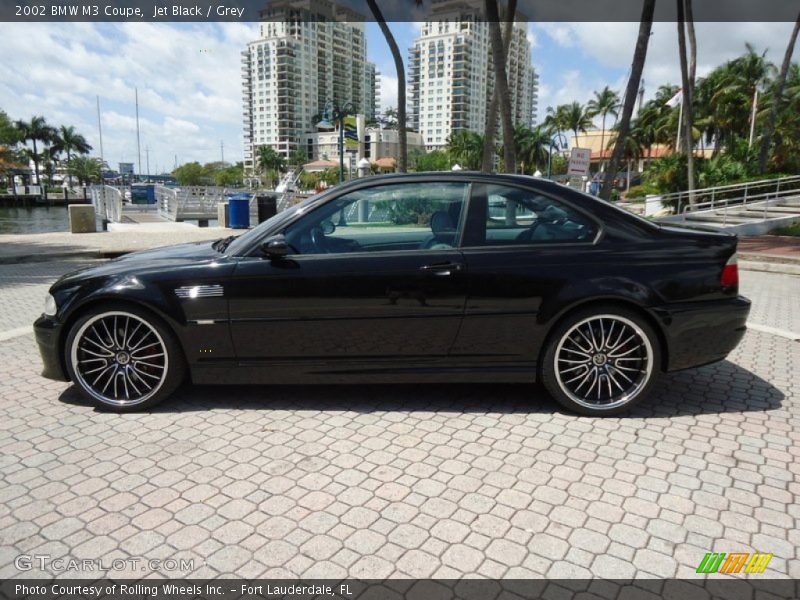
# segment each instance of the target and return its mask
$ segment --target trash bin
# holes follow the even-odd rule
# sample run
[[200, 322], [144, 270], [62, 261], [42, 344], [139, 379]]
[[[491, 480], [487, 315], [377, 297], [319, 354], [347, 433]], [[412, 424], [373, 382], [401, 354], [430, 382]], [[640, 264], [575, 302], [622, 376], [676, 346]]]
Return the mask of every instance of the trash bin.
[[237, 194], [232, 194], [228, 196], [228, 215], [229, 227], [235, 229], [245, 229], [250, 227], [250, 216], [249, 211], [250, 195], [245, 193], [239, 193]]
[[256, 198], [258, 209], [258, 222], [261, 223], [274, 216], [277, 214], [277, 195], [273, 194], [264, 194], [256, 196]]

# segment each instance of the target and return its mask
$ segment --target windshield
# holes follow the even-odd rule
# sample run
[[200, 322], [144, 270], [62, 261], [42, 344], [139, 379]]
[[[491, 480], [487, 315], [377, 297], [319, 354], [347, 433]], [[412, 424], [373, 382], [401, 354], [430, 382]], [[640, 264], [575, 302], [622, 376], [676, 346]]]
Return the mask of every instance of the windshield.
[[260, 238], [268, 231], [280, 225], [282, 222], [287, 221], [300, 212], [304, 212], [309, 207], [317, 203], [327, 197], [327, 194], [318, 194], [305, 199], [297, 204], [285, 210], [280, 212], [252, 229], [234, 238], [227, 247], [227, 254], [232, 255], [242, 255], [247, 248], [254, 242]]

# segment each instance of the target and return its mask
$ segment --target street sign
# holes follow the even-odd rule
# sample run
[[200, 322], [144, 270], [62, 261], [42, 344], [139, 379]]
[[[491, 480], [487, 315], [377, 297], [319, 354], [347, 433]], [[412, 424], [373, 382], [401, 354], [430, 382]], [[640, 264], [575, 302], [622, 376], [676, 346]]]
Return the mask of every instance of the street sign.
[[591, 149], [579, 148], [572, 148], [567, 174], [569, 175], [586, 176], [589, 174], [591, 155]]

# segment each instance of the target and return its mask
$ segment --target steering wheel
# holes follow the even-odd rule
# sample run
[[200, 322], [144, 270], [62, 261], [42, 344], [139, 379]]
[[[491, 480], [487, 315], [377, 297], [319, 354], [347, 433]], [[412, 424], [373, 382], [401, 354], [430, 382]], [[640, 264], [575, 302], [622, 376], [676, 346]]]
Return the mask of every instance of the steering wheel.
[[517, 236], [515, 241], [522, 242], [528, 242], [532, 241], [533, 237], [532, 237], [535, 231], [541, 223], [541, 220], [537, 219], [530, 228], [526, 229]]
[[315, 226], [310, 229], [309, 234], [310, 240], [314, 248], [317, 253], [328, 253], [329, 251], [327, 247], [324, 230], [319, 226]]

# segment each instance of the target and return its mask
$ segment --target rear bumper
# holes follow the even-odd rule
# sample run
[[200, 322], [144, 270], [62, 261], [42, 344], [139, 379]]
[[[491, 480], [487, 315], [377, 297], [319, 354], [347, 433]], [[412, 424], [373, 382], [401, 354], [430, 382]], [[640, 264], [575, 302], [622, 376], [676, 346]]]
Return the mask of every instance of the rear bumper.
[[666, 339], [668, 360], [665, 371], [674, 371], [703, 365], [724, 359], [738, 344], [744, 336], [751, 303], [747, 298], [739, 297], [716, 301], [671, 304], [652, 310], [660, 322]]
[[59, 337], [61, 328], [61, 324], [56, 320], [43, 314], [34, 322], [34, 331], [36, 340], [43, 363], [44, 367], [42, 373], [43, 377], [60, 381], [67, 381], [69, 380], [64, 370], [59, 350]]

